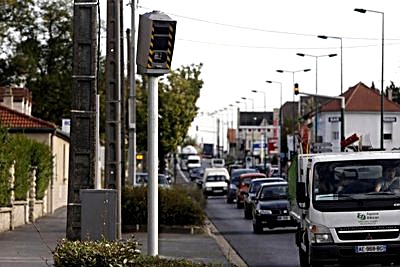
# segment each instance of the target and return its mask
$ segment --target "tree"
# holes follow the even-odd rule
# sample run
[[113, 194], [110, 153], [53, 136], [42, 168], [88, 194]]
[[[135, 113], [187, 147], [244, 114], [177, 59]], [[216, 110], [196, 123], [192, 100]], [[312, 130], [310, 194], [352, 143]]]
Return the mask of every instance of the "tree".
[[[71, 1], [65, 0], [56, 1], [46, 0], [35, 1], [7, 0], [3, 7], [6, 12], [0, 16], [0, 40], [4, 40], [2, 50], [7, 52], [7, 58], [1, 60], [0, 80], [3, 84], [23, 84], [32, 91], [33, 99], [32, 112], [34, 116], [60, 124], [62, 117], [69, 117], [71, 105], [72, 46], [72, 10]], [[13, 20], [4, 22], [3, 18]]]
[[[203, 82], [200, 78], [202, 63], [198, 65], [183, 66], [171, 72], [167, 77], [167, 82], [160, 81], [158, 86], [159, 92], [159, 157], [161, 165], [160, 168], [163, 169], [163, 159], [169, 152], [175, 152], [178, 145], [184, 141], [190, 126], [197, 114], [198, 109], [196, 106], [196, 102], [199, 97]], [[138, 151], [143, 151], [147, 149], [147, 79], [144, 75], [142, 83], [137, 87], [137, 143]]]

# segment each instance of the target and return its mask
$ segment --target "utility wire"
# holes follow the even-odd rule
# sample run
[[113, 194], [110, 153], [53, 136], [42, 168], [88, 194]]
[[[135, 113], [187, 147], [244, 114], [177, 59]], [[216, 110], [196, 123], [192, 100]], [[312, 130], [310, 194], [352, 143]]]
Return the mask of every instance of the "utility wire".
[[[177, 38], [177, 40], [189, 42], [196, 43], [211, 45], [229, 47], [247, 48], [258, 49], [265, 49], [286, 50], [300, 50], [302, 49], [307, 50], [311, 49], [313, 50], [317, 50], [324, 49], [322, 50], [332, 49], [336, 49], [339, 47], [286, 47], [260, 46], [240, 45], [223, 43], [207, 42], [208, 41], [193, 40], [181, 38]], [[377, 44], [375, 45], [366, 45], [350, 46], [346, 46], [342, 48], [363, 48], [381, 46]], [[400, 45], [400, 43], [386, 43], [385, 46], [394, 45]]]
[[[204, 23], [234, 28], [246, 30], [265, 32], [269, 33], [278, 34], [292, 35], [301, 36], [312, 37], [314, 38], [318, 36], [318, 34], [311, 34], [294, 32], [282, 31], [263, 29], [243, 26], [224, 23], [195, 18], [181, 15], [167, 12], [163, 12], [166, 14], [177, 17], [185, 19]], [[374, 41], [381, 40], [378, 38], [355, 37], [340, 37], [343, 39], [360, 40], [365, 40]], [[150, 8], [142, 6], [138, 6], [138, 8], [146, 9], [147, 10], [151, 10]], [[400, 39], [390, 39], [386, 38], [386, 40], [399, 41], [400, 41]]]

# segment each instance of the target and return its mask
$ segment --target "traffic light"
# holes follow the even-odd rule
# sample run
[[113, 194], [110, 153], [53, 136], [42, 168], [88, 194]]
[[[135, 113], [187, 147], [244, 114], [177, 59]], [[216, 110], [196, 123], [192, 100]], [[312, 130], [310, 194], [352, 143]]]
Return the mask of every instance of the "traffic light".
[[147, 13], [140, 15], [139, 22], [138, 43], [137, 48], [137, 57], [136, 62], [139, 74], [146, 74], [158, 76], [169, 72], [170, 71], [175, 39], [176, 21], [172, 20], [169, 16], [158, 11]]
[[299, 94], [299, 88], [298, 83], [295, 83], [294, 86], [294, 94], [297, 95]]

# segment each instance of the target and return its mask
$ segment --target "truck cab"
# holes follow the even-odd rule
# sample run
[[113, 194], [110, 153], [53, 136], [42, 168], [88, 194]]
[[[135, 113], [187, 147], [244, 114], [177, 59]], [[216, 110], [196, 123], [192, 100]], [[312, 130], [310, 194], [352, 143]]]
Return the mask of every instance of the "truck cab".
[[320, 266], [336, 264], [354, 265], [380, 263], [387, 264], [396, 264], [400, 262], [400, 188], [393, 188], [386, 190], [377, 190], [377, 184], [384, 181], [389, 169], [394, 169], [396, 173], [400, 173], [400, 152], [373, 151], [351, 152], [310, 154], [299, 155], [297, 162], [297, 175], [289, 177], [289, 197], [291, 201], [291, 216], [297, 221], [296, 242], [299, 250], [300, 266]]

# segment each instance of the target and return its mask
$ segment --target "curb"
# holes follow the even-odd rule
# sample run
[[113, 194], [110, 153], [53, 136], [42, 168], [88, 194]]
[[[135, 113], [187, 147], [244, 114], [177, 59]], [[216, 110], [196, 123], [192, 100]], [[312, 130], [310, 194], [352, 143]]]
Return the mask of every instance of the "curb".
[[248, 266], [244, 261], [236, 252], [230, 245], [228, 241], [222, 236], [218, 234], [218, 231], [214, 224], [207, 218], [206, 217], [205, 223], [207, 234], [214, 238], [222, 251], [227, 260], [232, 264], [237, 267], [246, 267]]
[[[166, 233], [187, 234], [204, 234], [206, 230], [202, 227], [198, 226], [172, 226], [160, 225], [158, 229], [159, 233]], [[147, 232], [147, 226], [145, 225], [141, 225], [137, 224], [139, 225], [123, 225], [122, 228], [122, 232], [125, 233], [146, 232]]]

